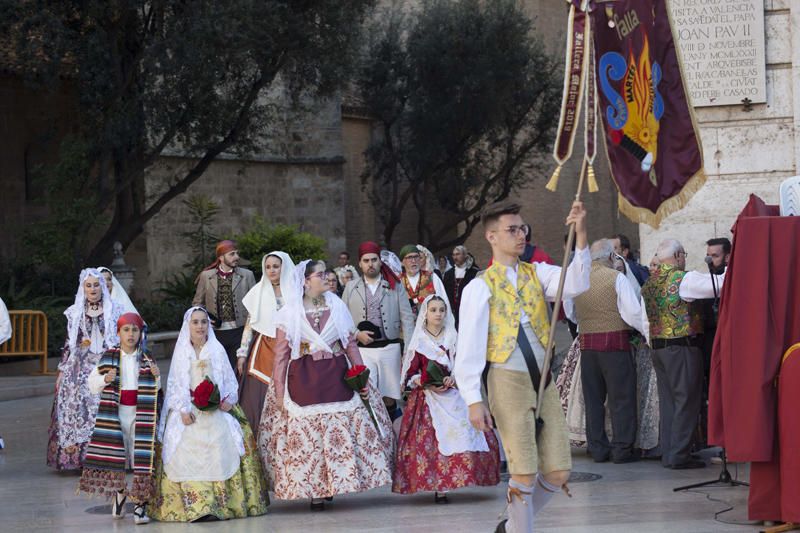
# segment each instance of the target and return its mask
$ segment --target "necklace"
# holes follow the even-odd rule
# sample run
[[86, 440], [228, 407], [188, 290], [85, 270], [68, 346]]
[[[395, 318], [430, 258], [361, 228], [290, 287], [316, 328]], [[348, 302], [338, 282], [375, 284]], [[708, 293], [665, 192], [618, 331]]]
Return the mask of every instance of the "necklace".
[[89, 310], [94, 311], [99, 311], [100, 309], [101, 303], [100, 301], [96, 302], [93, 302], [87, 301], [87, 305]]
[[322, 306], [324, 303], [324, 296], [320, 296], [318, 297], [311, 297], [311, 303], [314, 307], [310, 312], [313, 320], [313, 324], [315, 329], [319, 329], [320, 324], [321, 320], [322, 310]]
[[444, 328], [443, 327], [439, 329], [440, 330], [436, 333], [431, 332], [426, 325], [425, 329], [428, 334], [434, 338], [438, 338], [442, 333]]

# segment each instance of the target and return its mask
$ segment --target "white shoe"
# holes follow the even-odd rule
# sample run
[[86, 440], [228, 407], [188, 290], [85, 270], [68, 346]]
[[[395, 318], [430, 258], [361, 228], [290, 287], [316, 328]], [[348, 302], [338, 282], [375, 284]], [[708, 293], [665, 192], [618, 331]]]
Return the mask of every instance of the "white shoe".
[[146, 514], [146, 505], [136, 505], [134, 509], [134, 521], [136, 525], [141, 525], [146, 524], [150, 522], [150, 518]]
[[126, 496], [119, 492], [116, 492], [114, 497], [112, 501], [111, 512], [113, 519], [123, 519], [125, 516], [125, 508]]

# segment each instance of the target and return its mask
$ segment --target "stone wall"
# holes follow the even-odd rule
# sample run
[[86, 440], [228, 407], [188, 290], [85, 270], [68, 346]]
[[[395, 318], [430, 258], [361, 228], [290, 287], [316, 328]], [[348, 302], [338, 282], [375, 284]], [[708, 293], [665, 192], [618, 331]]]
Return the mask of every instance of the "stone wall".
[[666, 218], [658, 231], [642, 224], [640, 231], [644, 263], [648, 262], [662, 239], [669, 237], [680, 239], [688, 253], [687, 264], [689, 268], [704, 268], [705, 241], [714, 237], [731, 237], [730, 229], [751, 193], [758, 195], [768, 203], [778, 203], [778, 186], [785, 177], [800, 174], [800, 46], [800, 2], [793, 0], [764, 0], [765, 18], [767, 76], [766, 80], [767, 104], [754, 104], [749, 113], [741, 106], [705, 107], [695, 109], [704, 152], [707, 183], [692, 199], [684, 209]]
[[[213, 199], [222, 209], [214, 229], [221, 237], [246, 230], [253, 217], [260, 216], [269, 222], [293, 224], [326, 240], [331, 258], [345, 246], [344, 185], [341, 162], [309, 164], [219, 160], [213, 163], [198, 181], [191, 186], [188, 193], [178, 197], [168, 204], [147, 224], [145, 234], [136, 241], [146, 240], [147, 262], [144, 266], [133, 260], [133, 264], [138, 267], [137, 278], [142, 281], [148, 280], [147, 285], [137, 284], [137, 297], [148, 297], [143, 291], [153, 288], [168, 275], [183, 270], [182, 265], [190, 259], [191, 251], [181, 234], [192, 229], [188, 210], [182, 201], [189, 195], [205, 195]], [[147, 177], [146, 184], [150, 191], [163, 183], [163, 177], [188, 162], [177, 158], [163, 158]], [[260, 258], [250, 258], [254, 263], [251, 268], [260, 273]]]

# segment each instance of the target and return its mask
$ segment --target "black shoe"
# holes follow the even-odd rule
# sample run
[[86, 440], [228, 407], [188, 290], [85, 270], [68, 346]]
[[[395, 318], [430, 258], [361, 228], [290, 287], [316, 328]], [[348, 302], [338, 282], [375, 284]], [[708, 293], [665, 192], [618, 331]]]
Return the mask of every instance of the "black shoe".
[[316, 512], [320, 511], [324, 511], [325, 508], [324, 501], [316, 502], [312, 501], [310, 504], [310, 510]]
[[613, 464], [624, 464], [628, 463], [637, 462], [640, 458], [633, 454], [629, 454], [627, 455], [612, 459]]
[[329, 496], [331, 497], [327, 497], [323, 499], [328, 502], [332, 502], [334, 498], [332, 497], [334, 496]]
[[596, 463], [603, 463], [608, 462], [610, 458], [610, 454], [606, 454], [596, 457], [593, 456], [593, 461]]
[[503, 519], [497, 526], [495, 530], [495, 533], [506, 533], [506, 527], [507, 519]]
[[676, 470], [705, 468], [707, 466], [704, 461], [694, 460], [689, 460], [689, 461], [671, 466], [671, 468]]
[[437, 492], [435, 494], [435, 503], [438, 504], [449, 504], [449, 500], [446, 494]]

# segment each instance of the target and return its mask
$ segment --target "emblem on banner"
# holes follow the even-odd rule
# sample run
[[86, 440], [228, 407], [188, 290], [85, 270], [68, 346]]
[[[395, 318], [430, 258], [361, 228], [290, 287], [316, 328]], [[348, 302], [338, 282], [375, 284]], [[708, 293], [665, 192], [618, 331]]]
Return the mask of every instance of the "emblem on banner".
[[648, 173], [651, 181], [655, 184], [657, 180], [653, 168], [657, 157], [658, 139], [660, 121], [664, 113], [664, 101], [659, 91], [658, 86], [662, 78], [661, 66], [650, 58], [649, 40], [643, 29], [643, 46], [637, 58], [631, 46], [627, 60], [622, 54], [613, 51], [607, 52], [599, 58], [598, 73], [601, 89], [609, 104], [606, 109], [606, 115], [610, 141], [624, 150], [639, 161], [642, 172]]

